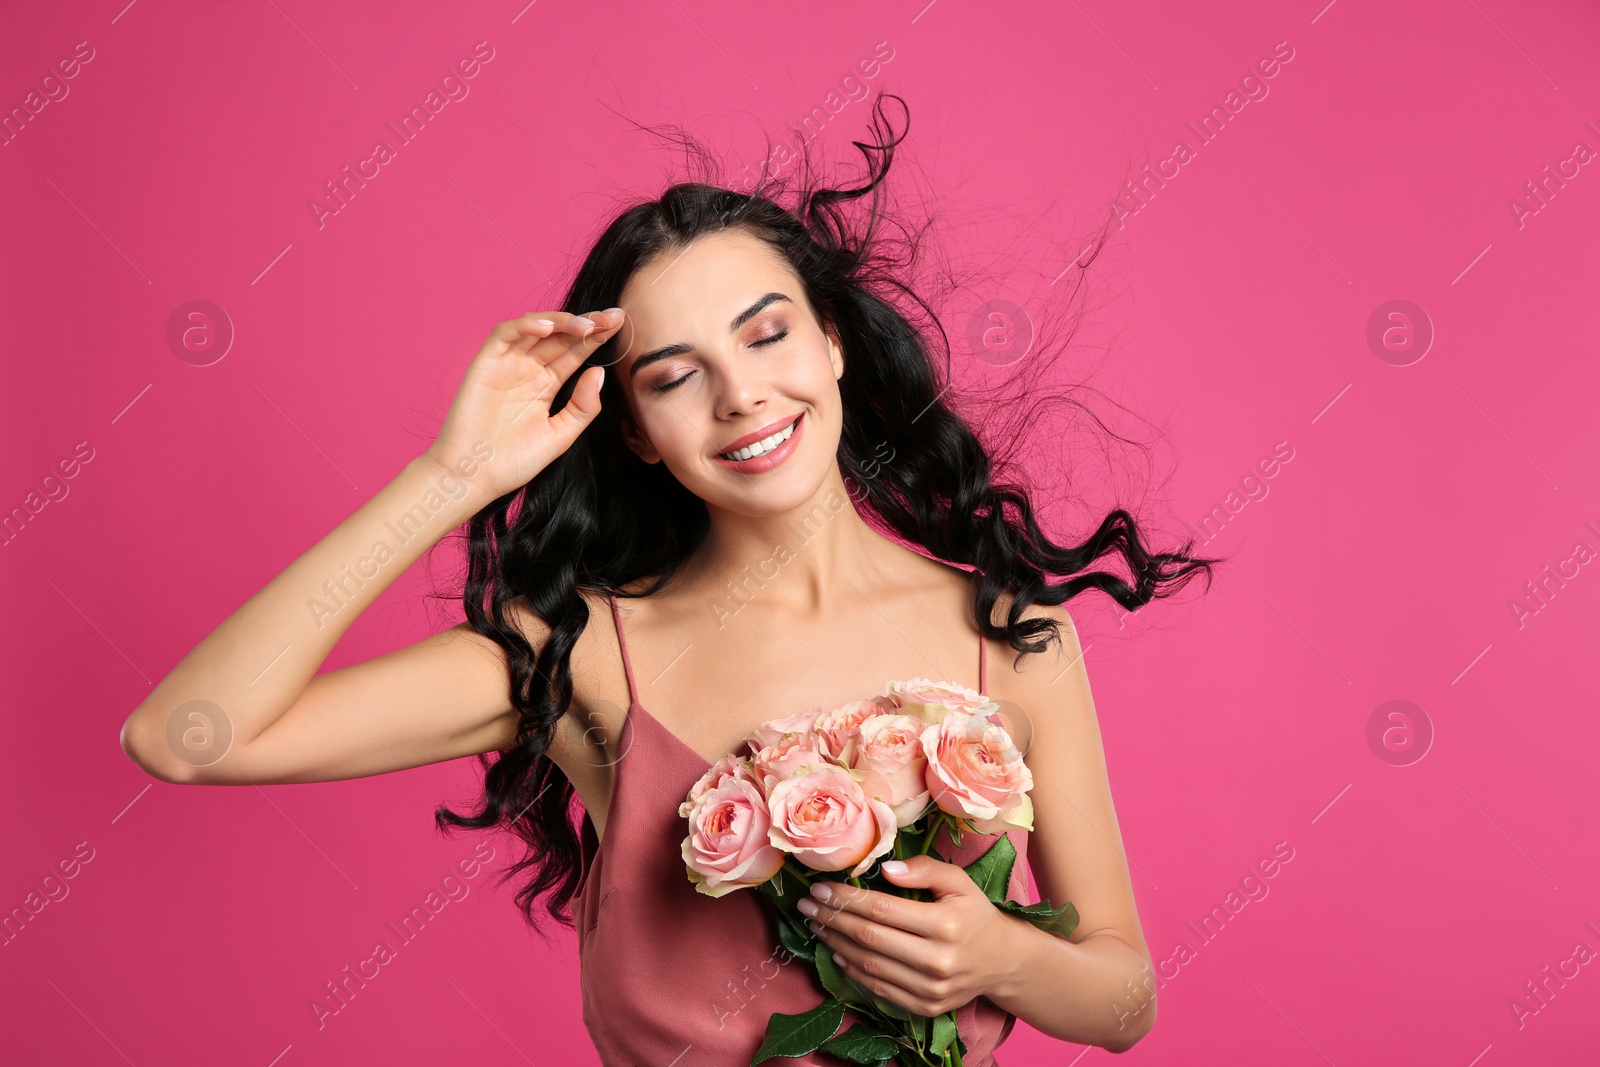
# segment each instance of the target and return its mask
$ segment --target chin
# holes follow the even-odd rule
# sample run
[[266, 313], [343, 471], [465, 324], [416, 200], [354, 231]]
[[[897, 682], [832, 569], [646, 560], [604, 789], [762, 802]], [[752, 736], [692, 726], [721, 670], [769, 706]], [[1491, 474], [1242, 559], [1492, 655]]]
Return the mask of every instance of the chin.
[[828, 483], [830, 468], [815, 469], [803, 462], [806, 457], [795, 456], [781, 468], [752, 478], [742, 484], [737, 480], [740, 476], [717, 470], [687, 486], [693, 493], [708, 504], [722, 510], [751, 518], [761, 518], [781, 516], [807, 506]]
[[718, 485], [715, 492], [696, 493], [704, 500], [724, 510], [752, 518], [760, 518], [782, 516], [805, 506], [814, 499], [825, 483], [825, 472], [817, 472], [810, 477], [785, 479], [782, 483], [774, 482], [769, 485], [753, 485], [743, 492], [729, 493], [727, 485]]

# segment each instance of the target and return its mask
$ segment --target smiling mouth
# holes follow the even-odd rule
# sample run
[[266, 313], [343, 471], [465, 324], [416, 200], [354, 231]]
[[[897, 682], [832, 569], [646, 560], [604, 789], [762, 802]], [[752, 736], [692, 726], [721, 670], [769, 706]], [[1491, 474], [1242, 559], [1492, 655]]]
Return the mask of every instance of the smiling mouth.
[[792, 436], [799, 421], [798, 417], [783, 429], [755, 443], [730, 452], [718, 453], [720, 458], [735, 462], [752, 459], [768, 453], [776, 449]]

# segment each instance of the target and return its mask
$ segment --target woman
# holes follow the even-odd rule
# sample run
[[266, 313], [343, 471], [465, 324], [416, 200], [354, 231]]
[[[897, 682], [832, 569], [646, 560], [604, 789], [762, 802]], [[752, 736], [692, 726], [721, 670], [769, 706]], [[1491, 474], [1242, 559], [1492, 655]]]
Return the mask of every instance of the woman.
[[[815, 930], [855, 982], [924, 1015], [956, 1010], [970, 1067], [988, 1065], [1017, 1018], [1063, 1040], [1126, 1050], [1154, 1023], [1153, 985], [1112, 804], [1094, 710], [1066, 598], [1098, 587], [1131, 611], [1216, 561], [1145, 552], [1130, 516], [1114, 510], [1081, 547], [1057, 546], [1038, 527], [1026, 492], [992, 482], [990, 456], [949, 407], [922, 336], [891, 298], [903, 295], [884, 249], [879, 198], [897, 138], [863, 148], [871, 180], [857, 189], [801, 188], [792, 214], [767, 197], [690, 182], [619, 215], [584, 261], [562, 306], [606, 311], [533, 313], [497, 326], [471, 365], [436, 441], [373, 498], [224, 621], [169, 674], [124, 725], [123, 748], [149, 773], [168, 782], [225, 784], [349, 779], [477, 754], [487, 769], [484, 805], [471, 817], [440, 809], [439, 825], [510, 828], [529, 846], [517, 902], [534, 927], [534, 902], [579, 930], [585, 1020], [605, 1064], [748, 1064], [773, 1012], [805, 1012], [823, 997], [806, 968], [784, 968], [767, 904], [751, 891], [714, 899], [695, 892], [683, 869], [678, 803], [701, 773], [765, 719], [880, 693], [886, 679], [923, 676], [972, 686], [998, 703], [1034, 777], [1035, 832], [1020, 835], [1011, 895], [1023, 900], [1031, 867], [1043, 898], [1075, 904], [1082, 920], [1068, 941], [996, 910], [960, 867], [986, 843], [913, 859], [897, 883], [931, 890], [920, 902], [862, 890], [815, 907]], [[316, 673], [351, 621], [446, 531], [470, 523], [464, 623], [367, 663]], [[1123, 558], [1134, 584], [1087, 567], [1110, 552]], [[844, 210], [869, 193], [858, 238]], [[988, 673], [1001, 642], [1022, 656]]]

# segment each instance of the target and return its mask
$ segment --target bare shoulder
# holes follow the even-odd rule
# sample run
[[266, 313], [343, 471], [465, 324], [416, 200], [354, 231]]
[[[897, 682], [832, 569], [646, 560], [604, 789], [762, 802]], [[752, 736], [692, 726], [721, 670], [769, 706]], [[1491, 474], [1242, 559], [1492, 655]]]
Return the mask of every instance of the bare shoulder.
[[[1057, 639], [1044, 632], [1033, 639], [1049, 641], [1044, 651], [1020, 653], [1002, 640], [988, 640], [990, 697], [999, 703], [1008, 729], [1024, 754], [1035, 746], [1041, 722], [1058, 719], [1064, 710], [1070, 715], [1092, 713], [1077, 626], [1064, 605], [1030, 603], [1021, 613], [1020, 620], [1044, 619], [1056, 624]], [[1003, 625], [1016, 600], [1013, 590], [1004, 590], [997, 599], [991, 619]]]
[[[595, 734], [584, 725], [598, 716], [606, 717], [616, 697], [608, 668], [610, 659], [616, 656], [608, 599], [598, 591], [579, 589], [579, 593], [589, 609], [589, 620], [572, 649], [569, 665], [572, 674], [573, 696], [569, 711], [558, 724], [549, 755], [564, 769], [569, 760], [588, 750], [588, 743]], [[521, 636], [536, 656], [544, 649], [552, 633], [551, 625], [533, 610], [525, 597], [519, 596], [504, 603], [504, 615], [507, 627]], [[503, 658], [505, 654], [498, 642], [477, 632], [468, 621], [451, 628], [463, 636], [469, 636]], [[618, 667], [617, 681], [623, 679]], [[515, 739], [506, 738], [508, 747]]]

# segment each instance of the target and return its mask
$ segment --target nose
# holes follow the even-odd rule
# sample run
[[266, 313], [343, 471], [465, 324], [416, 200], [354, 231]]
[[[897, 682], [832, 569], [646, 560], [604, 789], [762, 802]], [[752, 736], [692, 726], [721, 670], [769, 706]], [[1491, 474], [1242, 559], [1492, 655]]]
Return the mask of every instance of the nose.
[[764, 372], [749, 359], [736, 352], [732, 357], [723, 362], [717, 373], [718, 389], [716, 403], [717, 417], [727, 420], [764, 410], [771, 393], [770, 385]]

